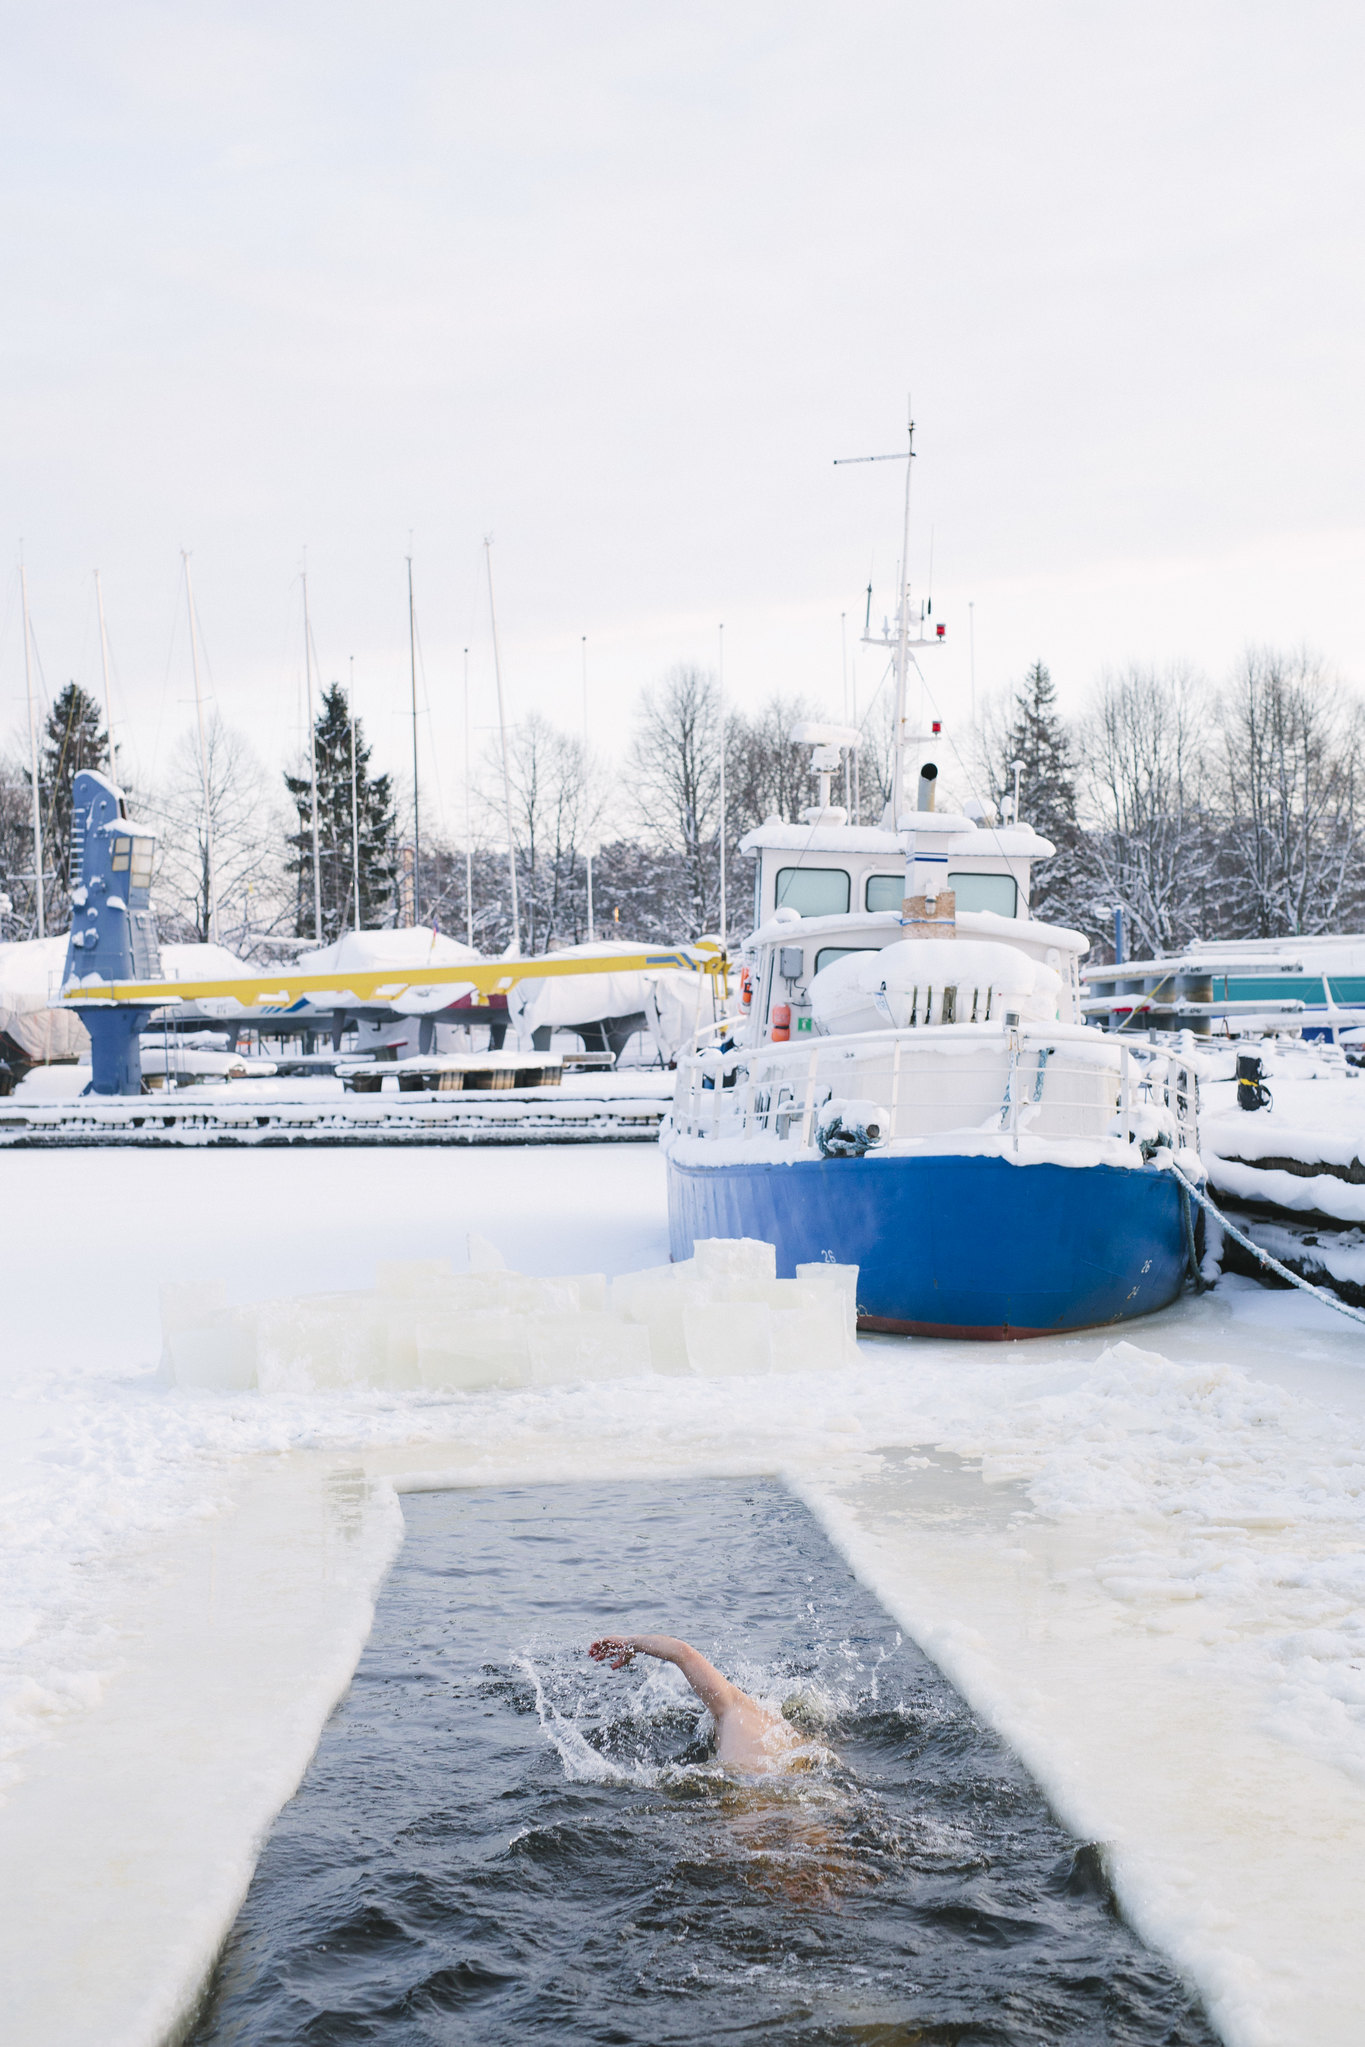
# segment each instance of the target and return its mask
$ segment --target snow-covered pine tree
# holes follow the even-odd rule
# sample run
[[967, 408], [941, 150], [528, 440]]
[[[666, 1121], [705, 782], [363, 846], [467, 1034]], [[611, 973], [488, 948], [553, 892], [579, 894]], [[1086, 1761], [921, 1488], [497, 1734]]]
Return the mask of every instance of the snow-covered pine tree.
[[63, 928], [70, 908], [70, 849], [73, 784], [76, 774], [85, 768], [108, 772], [108, 744], [100, 706], [72, 680], [62, 690], [48, 714], [42, 733], [39, 775], [45, 869], [49, 877], [46, 885], [45, 906], [49, 930]]
[[[354, 927], [355, 862], [353, 856], [351, 736], [350, 710], [345, 690], [335, 681], [324, 693], [315, 725], [318, 799], [318, 831], [323, 943]], [[394, 910], [396, 863], [394, 852], [395, 819], [390, 775], [370, 774], [371, 748], [357, 719], [355, 737], [355, 770], [362, 925], [372, 928], [390, 921]], [[299, 821], [299, 831], [288, 836], [288, 868], [296, 882], [297, 930], [307, 936], [314, 931], [314, 889], [311, 774], [306, 757], [298, 775], [285, 773], [284, 780]]]
[[1056, 848], [1056, 856], [1035, 868], [1031, 914], [1038, 919], [1066, 924], [1078, 923], [1082, 897], [1079, 855], [1082, 835], [1077, 821], [1074, 756], [1071, 738], [1057, 705], [1057, 692], [1048, 668], [1041, 659], [1036, 659], [1016, 690], [1001, 759], [993, 765], [996, 800], [1014, 796], [1014, 761], [1023, 762], [1020, 778], [1020, 815]]

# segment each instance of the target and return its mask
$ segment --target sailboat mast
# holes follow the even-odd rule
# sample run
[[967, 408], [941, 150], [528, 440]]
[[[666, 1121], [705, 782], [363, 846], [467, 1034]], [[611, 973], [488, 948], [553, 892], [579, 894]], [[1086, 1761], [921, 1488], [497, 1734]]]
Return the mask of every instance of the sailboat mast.
[[896, 830], [903, 797], [907, 713], [907, 690], [909, 631], [909, 597], [908, 554], [914, 447], [914, 424], [912, 416], [909, 421], [900, 581], [900, 599], [896, 659], [896, 700], [893, 768], [888, 822], [891, 829]]
[[204, 809], [205, 885], [207, 934], [210, 943], [216, 944], [219, 938], [210, 780], [202, 695], [195, 611], [188, 551], [182, 550], [190, 640]]
[[726, 717], [724, 659], [724, 623], [718, 626], [718, 679], [720, 756], [719, 769], [719, 912], [721, 945], [724, 949], [728, 940], [726, 845], [727, 805], [726, 770]]
[[472, 875], [471, 798], [470, 716], [469, 677], [469, 648], [463, 649], [464, 711], [464, 821], [466, 880], [466, 916], [467, 944], [473, 948], [473, 898]]
[[[582, 641], [583, 753], [583, 786], [585, 800], [588, 792], [588, 732], [588, 691], [587, 642], [584, 634]], [[595, 937], [591, 841], [588, 837], [585, 851], [587, 936], [589, 943], [593, 942]]]
[[413, 874], [412, 919], [414, 927], [420, 923], [420, 818], [418, 764], [418, 707], [415, 646], [415, 611], [413, 587], [413, 562], [410, 554], [407, 559], [410, 640], [410, 663], [413, 775]]
[[350, 655], [349, 661], [350, 695], [349, 704], [350, 720], [351, 795], [355, 930], [358, 935], [362, 928], [360, 847], [358, 816], [358, 786], [355, 701], [354, 696], [354, 655]]
[[97, 600], [97, 608], [100, 639], [106, 719], [107, 753], [110, 777], [114, 778], [115, 770], [109, 657], [100, 572], [97, 568], [94, 572]]
[[510, 896], [514, 953], [520, 953], [519, 912], [510, 787], [510, 776], [504, 701], [491, 565], [491, 541], [486, 539], [485, 544], [492, 635], [497, 693], [507, 838]]
[[39, 768], [34, 701], [31, 668], [31, 631], [25, 566], [21, 559], [20, 570], [23, 622], [24, 656], [31, 771], [32, 823], [37, 937], [45, 938], [45, 914]]
[[305, 661], [306, 708], [310, 756], [312, 863], [313, 867], [315, 940], [320, 945], [323, 937], [320, 868], [320, 849], [317, 750], [312, 691], [312, 647], [308, 597], [307, 575], [306, 568], [302, 573]]

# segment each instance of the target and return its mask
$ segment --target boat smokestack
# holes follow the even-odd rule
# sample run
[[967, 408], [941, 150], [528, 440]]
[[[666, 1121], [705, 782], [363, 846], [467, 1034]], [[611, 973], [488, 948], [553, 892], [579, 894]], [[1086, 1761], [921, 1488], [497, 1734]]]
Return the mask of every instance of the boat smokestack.
[[926, 762], [920, 769], [917, 807], [919, 811], [933, 811], [935, 807], [935, 795], [938, 772], [937, 766], [931, 762]]

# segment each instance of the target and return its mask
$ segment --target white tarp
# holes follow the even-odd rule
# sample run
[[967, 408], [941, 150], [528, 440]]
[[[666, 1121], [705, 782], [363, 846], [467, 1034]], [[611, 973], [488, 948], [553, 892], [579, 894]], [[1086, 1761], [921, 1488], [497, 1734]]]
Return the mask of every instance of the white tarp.
[[[290, 971], [311, 975], [337, 969], [352, 971], [393, 971], [397, 983], [413, 971], [424, 967], [448, 967], [483, 962], [484, 957], [475, 949], [447, 937], [427, 926], [348, 933], [332, 945], [299, 955]], [[384, 1002], [399, 1014], [419, 1014], [441, 1010], [473, 992], [473, 983], [444, 983], [428, 988], [411, 988], [392, 997], [370, 997], [365, 1000]], [[326, 1008], [355, 1007], [356, 996], [341, 988], [311, 993], [308, 1005]]]
[[167, 981], [194, 981], [248, 977], [259, 971], [221, 945], [206, 943], [163, 943], [160, 947], [162, 978]]
[[0, 945], [0, 1027], [34, 1063], [89, 1057], [90, 1038], [78, 1015], [58, 1005], [69, 937], [64, 933], [50, 937]]
[[[711, 981], [707, 974], [666, 968], [521, 980], [508, 993], [508, 1018], [524, 1044], [542, 1027], [571, 1029], [603, 1019], [643, 1013], [662, 1059], [672, 1059], [700, 1027], [712, 1021]], [[556, 961], [575, 956], [598, 957], [635, 954], [654, 949], [641, 942], [598, 941], [564, 948], [554, 954]]]

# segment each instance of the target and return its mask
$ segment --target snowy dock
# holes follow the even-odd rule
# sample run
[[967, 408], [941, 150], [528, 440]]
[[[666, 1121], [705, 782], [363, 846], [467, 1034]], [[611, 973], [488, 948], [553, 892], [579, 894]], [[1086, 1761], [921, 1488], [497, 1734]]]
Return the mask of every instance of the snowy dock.
[[[0, 1102], [0, 1148], [324, 1146], [555, 1144], [655, 1141], [672, 1095], [673, 1075], [648, 1070], [568, 1075], [562, 1084], [473, 1091], [408, 1091], [398, 1087], [358, 1095], [334, 1077], [230, 1081], [138, 1096], [45, 1098], [21, 1091]], [[79, 1068], [64, 1069], [74, 1088]]]

